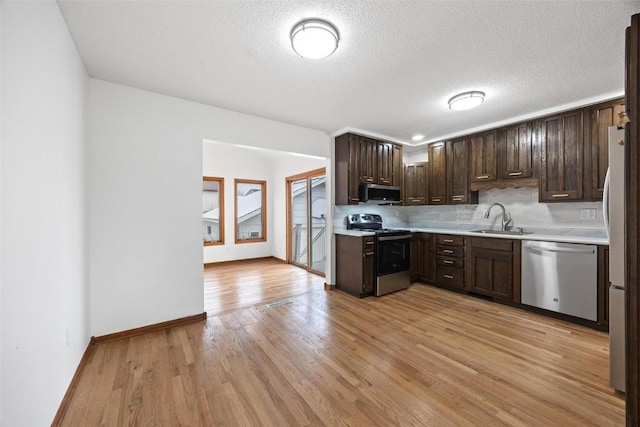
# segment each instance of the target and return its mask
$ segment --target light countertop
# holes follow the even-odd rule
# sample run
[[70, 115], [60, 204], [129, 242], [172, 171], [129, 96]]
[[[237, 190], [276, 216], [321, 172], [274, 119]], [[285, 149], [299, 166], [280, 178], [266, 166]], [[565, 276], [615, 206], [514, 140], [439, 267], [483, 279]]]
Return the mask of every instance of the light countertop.
[[[457, 228], [435, 227], [431, 226], [423, 227], [406, 226], [396, 228], [409, 230], [412, 232], [423, 232], [427, 233], [459, 235], [478, 237], [486, 237], [508, 239], [546, 241], [572, 243], [600, 245], [609, 245], [608, 239], [605, 231], [597, 229], [571, 228], [525, 228], [525, 232], [529, 232], [532, 234], [512, 235], [481, 233], [474, 232], [471, 230], [481, 229], [481, 226], [470, 227], [466, 225], [462, 228]], [[354, 236], [370, 236], [375, 233], [355, 230], [349, 230], [335, 227], [334, 234]]]

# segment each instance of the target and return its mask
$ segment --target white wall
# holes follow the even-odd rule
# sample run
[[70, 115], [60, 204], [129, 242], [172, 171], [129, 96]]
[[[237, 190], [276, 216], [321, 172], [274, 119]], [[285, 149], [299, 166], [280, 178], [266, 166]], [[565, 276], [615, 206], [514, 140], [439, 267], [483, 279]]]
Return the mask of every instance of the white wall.
[[56, 3], [52, 1], [28, 2], [3, 2], [1, 22], [2, 60], [1, 65], [1, 198], [1, 303], [1, 424], [9, 426], [40, 426], [50, 425], [89, 340], [86, 258], [87, 242], [84, 155], [86, 109], [88, 105], [88, 77]]
[[242, 114], [102, 81], [90, 79], [89, 157], [90, 177], [90, 257], [92, 334], [102, 335], [203, 312], [201, 211], [202, 201], [202, 140], [210, 140], [329, 157], [330, 139], [327, 133]]

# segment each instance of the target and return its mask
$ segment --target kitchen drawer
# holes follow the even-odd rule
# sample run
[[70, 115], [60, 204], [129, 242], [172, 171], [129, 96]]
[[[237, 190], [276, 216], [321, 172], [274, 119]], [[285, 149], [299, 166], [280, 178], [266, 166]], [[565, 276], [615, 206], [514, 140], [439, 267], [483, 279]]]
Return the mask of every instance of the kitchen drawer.
[[503, 251], [507, 251], [511, 252], [513, 249], [513, 241], [505, 239], [497, 238], [480, 238], [472, 237], [471, 240], [471, 247], [476, 248], [481, 248], [497, 250]]
[[463, 258], [464, 256], [464, 249], [463, 247], [459, 247], [445, 246], [438, 245], [437, 248], [437, 255], [447, 256], [450, 257]]
[[464, 246], [464, 237], [462, 236], [448, 235], [437, 235], [437, 244], [439, 245], [460, 246]]
[[439, 255], [437, 258], [437, 264], [442, 266], [449, 267], [463, 268], [464, 266], [464, 258], [457, 258]]
[[441, 284], [464, 288], [464, 269], [460, 268], [456, 268], [442, 267], [439, 266], [437, 270], [437, 283]]
[[375, 244], [374, 237], [372, 236], [367, 236], [362, 238], [363, 244], [363, 250], [366, 252], [375, 250], [374, 249]]

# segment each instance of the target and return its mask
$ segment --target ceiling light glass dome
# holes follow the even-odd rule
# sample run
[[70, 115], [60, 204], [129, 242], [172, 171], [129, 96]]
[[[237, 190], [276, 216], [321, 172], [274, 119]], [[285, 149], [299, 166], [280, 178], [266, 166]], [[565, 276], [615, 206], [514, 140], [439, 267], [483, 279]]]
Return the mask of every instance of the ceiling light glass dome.
[[478, 91], [469, 91], [457, 95], [449, 99], [448, 103], [450, 109], [459, 111], [466, 110], [473, 108], [479, 105], [484, 101], [485, 93]]
[[326, 21], [318, 19], [308, 19], [296, 24], [291, 31], [290, 36], [292, 47], [297, 54], [305, 58], [314, 59], [319, 59], [328, 57], [338, 48], [339, 36], [337, 29], [330, 23]]

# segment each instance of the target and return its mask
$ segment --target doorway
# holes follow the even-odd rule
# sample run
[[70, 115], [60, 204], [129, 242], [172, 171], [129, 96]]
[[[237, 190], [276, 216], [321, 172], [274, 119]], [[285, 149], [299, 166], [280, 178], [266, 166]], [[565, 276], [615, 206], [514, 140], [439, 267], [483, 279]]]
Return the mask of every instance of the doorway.
[[326, 168], [321, 168], [286, 178], [287, 196], [287, 262], [324, 277], [327, 257], [326, 238], [327, 234], [326, 213]]

